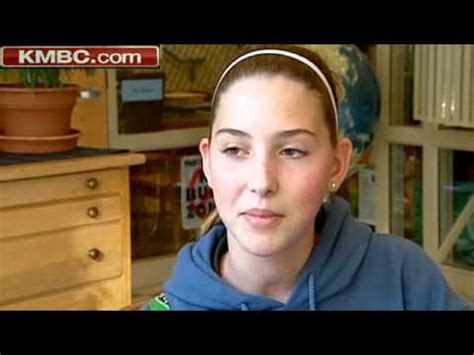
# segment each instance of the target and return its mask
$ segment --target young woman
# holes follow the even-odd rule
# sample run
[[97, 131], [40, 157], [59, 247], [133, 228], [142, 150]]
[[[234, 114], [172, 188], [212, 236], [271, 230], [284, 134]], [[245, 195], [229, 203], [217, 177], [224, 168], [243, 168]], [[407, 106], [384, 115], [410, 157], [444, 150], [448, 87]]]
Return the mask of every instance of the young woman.
[[295, 46], [266, 46], [245, 51], [230, 62], [219, 77], [213, 97], [213, 117], [209, 137], [202, 140], [199, 146], [203, 161], [203, 168], [209, 185], [213, 190], [216, 209], [203, 226], [202, 235], [197, 242], [186, 245], [179, 253], [172, 277], [165, 283], [165, 292], [147, 305], [146, 309], [208, 310], [467, 310], [470, 305], [452, 292], [436, 264], [415, 244], [401, 237], [373, 233], [370, 228], [351, 217], [348, 205], [341, 197], [330, 197], [344, 181], [349, 167], [352, 145], [349, 139], [339, 136], [336, 85], [328, 66], [314, 52]]

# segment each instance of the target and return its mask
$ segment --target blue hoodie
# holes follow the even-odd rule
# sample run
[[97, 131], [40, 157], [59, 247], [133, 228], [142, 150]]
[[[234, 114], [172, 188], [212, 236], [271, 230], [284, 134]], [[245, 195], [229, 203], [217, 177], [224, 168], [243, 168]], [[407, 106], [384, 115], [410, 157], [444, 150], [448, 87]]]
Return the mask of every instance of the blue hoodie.
[[357, 221], [350, 216], [348, 203], [341, 198], [337, 197], [324, 205], [326, 218], [319, 243], [313, 250], [298, 278], [290, 298], [284, 303], [259, 295], [242, 292], [225, 282], [212, 267], [214, 250], [218, 239], [225, 235], [225, 227], [221, 224], [215, 226], [198, 241], [187, 245], [181, 249], [171, 278], [165, 284], [165, 293], [172, 310], [457, 310], [468, 309], [472, 306], [455, 295], [449, 287], [438, 267], [419, 246], [405, 238], [373, 233], [369, 227]]

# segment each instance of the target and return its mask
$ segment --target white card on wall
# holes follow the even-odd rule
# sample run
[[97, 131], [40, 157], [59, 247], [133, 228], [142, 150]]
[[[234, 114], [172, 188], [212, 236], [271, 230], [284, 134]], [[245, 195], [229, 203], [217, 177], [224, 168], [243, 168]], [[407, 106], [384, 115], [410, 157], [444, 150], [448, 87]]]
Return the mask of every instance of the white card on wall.
[[375, 185], [375, 171], [370, 169], [361, 169], [359, 173], [359, 194], [358, 192], [359, 199], [358, 204], [359, 214], [358, 219], [362, 222], [375, 226], [375, 200], [376, 196]]
[[121, 84], [121, 98], [123, 102], [140, 102], [155, 101], [159, 101], [163, 100], [163, 79], [130, 79], [128, 80], [123, 80]]

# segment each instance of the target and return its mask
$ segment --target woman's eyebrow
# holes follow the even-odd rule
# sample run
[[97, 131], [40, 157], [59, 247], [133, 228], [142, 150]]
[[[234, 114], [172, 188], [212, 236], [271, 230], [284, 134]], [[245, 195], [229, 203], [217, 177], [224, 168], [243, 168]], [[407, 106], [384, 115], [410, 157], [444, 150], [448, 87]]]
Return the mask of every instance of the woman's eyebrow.
[[216, 136], [226, 133], [235, 136], [248, 138], [252, 138], [251, 135], [243, 131], [235, 129], [229, 128], [221, 128], [223, 129], [219, 129], [216, 133]]
[[[279, 139], [288, 138], [303, 134], [304, 135], [309, 135], [314, 138], [316, 135], [315, 133], [309, 130], [305, 129], [292, 129], [290, 130], [286, 130], [275, 133], [274, 136], [275, 139]], [[248, 138], [253, 138], [249, 133], [236, 129], [230, 128], [221, 128], [216, 132], [216, 136], [227, 133], [234, 136]]]
[[305, 129], [293, 129], [291, 130], [287, 130], [281, 131], [275, 134], [275, 138], [287, 138], [302, 134], [306, 135], [310, 135], [312, 137], [316, 137], [316, 134], [313, 132], [309, 130]]

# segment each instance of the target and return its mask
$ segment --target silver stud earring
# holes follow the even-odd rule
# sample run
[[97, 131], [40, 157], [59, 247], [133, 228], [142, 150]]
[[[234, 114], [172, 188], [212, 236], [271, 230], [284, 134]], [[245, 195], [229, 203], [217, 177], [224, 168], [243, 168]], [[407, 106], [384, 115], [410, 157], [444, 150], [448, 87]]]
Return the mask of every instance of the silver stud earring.
[[337, 187], [337, 185], [335, 181], [331, 181], [330, 185], [330, 189], [332, 192], [336, 191]]

